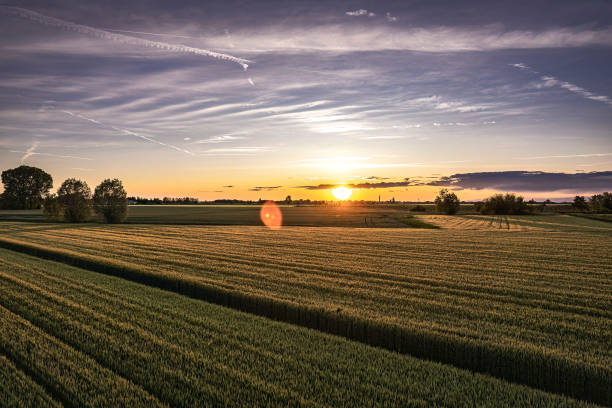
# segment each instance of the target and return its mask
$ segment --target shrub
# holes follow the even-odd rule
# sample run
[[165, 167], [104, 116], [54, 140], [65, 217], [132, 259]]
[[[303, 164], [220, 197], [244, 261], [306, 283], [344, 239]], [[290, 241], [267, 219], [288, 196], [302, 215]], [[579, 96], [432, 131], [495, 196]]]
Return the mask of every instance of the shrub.
[[116, 179], [106, 179], [101, 184], [96, 187], [93, 198], [93, 203], [95, 212], [102, 215], [107, 223], [119, 223], [125, 220], [127, 213], [128, 203], [126, 191], [124, 189], [120, 180]]
[[454, 214], [458, 212], [460, 206], [460, 202], [458, 198], [455, 193], [450, 192], [446, 189], [441, 189], [439, 194], [434, 201], [435, 205], [437, 211], [443, 212], [449, 214]]
[[87, 220], [91, 214], [91, 192], [87, 184], [83, 181], [72, 178], [65, 180], [58, 191], [58, 201], [63, 210], [65, 220], [72, 222], [83, 222]]
[[426, 212], [427, 210], [427, 208], [425, 206], [421, 205], [416, 205], [410, 209], [410, 211], [415, 212]]
[[501, 215], [522, 214], [527, 213], [529, 209], [527, 204], [523, 199], [523, 197], [519, 196], [518, 197], [511, 193], [504, 194], [496, 194], [485, 200], [480, 208], [480, 212], [483, 214]]
[[57, 195], [53, 194], [47, 194], [43, 199], [42, 205], [43, 213], [46, 217], [50, 219], [55, 220], [59, 219], [61, 215], [62, 208], [58, 200]]

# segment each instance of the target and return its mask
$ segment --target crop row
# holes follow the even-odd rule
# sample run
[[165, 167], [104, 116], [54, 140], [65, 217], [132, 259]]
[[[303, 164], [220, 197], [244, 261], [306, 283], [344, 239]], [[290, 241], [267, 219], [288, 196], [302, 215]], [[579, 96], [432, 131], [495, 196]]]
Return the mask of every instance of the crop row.
[[0, 399], [3, 407], [39, 408], [54, 407], [58, 408], [62, 406], [48, 395], [44, 389], [19, 369], [9, 360], [0, 354]]
[[[435, 363], [419, 360], [317, 332], [264, 319], [112, 277], [0, 249], [0, 317], [7, 330], [1, 343], [10, 357], [38, 376], [37, 380], [46, 384], [63, 381], [66, 389], [81, 390], [70, 398], [63, 398], [67, 405], [86, 405], [77, 400], [97, 392], [100, 404], [108, 395], [111, 379], [100, 372], [109, 369], [138, 389], [145, 390], [158, 400], [173, 406], [430, 406], [586, 406], [573, 400]], [[70, 387], [71, 381], [90, 383], [90, 388]], [[76, 353], [89, 356], [76, 358]]]
[[[44, 245], [13, 244], [23, 250], [204, 299], [241, 310], [317, 329], [386, 348], [491, 374], [514, 381], [595, 401], [610, 401], [611, 378], [609, 346], [612, 334], [610, 243], [590, 239], [589, 235], [519, 233], [515, 234], [489, 233], [434, 234], [421, 231], [399, 236], [396, 232], [323, 229], [310, 240], [304, 239], [315, 231], [289, 230], [274, 235], [257, 228], [154, 227], [122, 227], [32, 229], [19, 232], [19, 238], [40, 242]], [[453, 243], [450, 253], [436, 254], [436, 244]], [[448, 259], [458, 254], [467, 256], [455, 264]]]

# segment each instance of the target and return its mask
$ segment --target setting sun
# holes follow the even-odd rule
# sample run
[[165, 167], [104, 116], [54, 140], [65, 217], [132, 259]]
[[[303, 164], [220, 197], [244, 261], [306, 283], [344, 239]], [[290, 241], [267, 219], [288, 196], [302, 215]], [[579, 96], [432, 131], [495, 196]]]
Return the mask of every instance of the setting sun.
[[340, 200], [344, 200], [348, 199], [351, 195], [352, 194], [352, 190], [346, 187], [342, 186], [341, 186], [332, 190], [333, 196]]

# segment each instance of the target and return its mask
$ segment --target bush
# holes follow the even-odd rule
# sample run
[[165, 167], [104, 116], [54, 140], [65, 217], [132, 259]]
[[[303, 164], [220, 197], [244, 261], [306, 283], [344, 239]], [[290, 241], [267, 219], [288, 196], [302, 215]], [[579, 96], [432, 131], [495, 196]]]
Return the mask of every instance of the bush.
[[116, 179], [106, 179], [101, 184], [96, 187], [93, 198], [93, 203], [95, 212], [102, 215], [107, 223], [119, 223], [125, 220], [127, 213], [128, 203], [126, 191], [124, 189], [120, 180]]
[[72, 178], [65, 180], [58, 191], [58, 201], [63, 210], [65, 220], [72, 222], [84, 222], [91, 216], [91, 192], [87, 184], [83, 181]]
[[57, 197], [55, 194], [47, 194], [43, 199], [42, 205], [43, 213], [46, 217], [53, 220], [57, 220], [60, 218], [62, 209]]
[[441, 189], [439, 194], [436, 198], [434, 202], [437, 211], [443, 212], [447, 214], [454, 214], [458, 212], [460, 206], [460, 202], [458, 198], [455, 193], [450, 192], [446, 189]]
[[426, 212], [427, 210], [427, 208], [425, 206], [421, 205], [416, 205], [410, 209], [410, 211], [415, 212]]
[[528, 212], [529, 208], [523, 197], [519, 196], [518, 197], [511, 193], [504, 194], [496, 194], [485, 200], [480, 208], [481, 214], [501, 215], [524, 214]]

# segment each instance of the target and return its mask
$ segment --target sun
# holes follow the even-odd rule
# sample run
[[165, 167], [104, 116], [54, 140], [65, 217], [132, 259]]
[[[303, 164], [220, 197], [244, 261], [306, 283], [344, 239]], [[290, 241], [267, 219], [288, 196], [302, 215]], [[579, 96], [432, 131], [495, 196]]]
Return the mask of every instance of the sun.
[[332, 190], [333, 195], [339, 200], [344, 200], [348, 199], [351, 195], [352, 194], [352, 190], [346, 187], [342, 186], [341, 186]]

